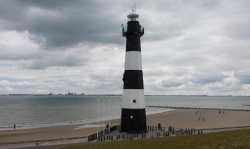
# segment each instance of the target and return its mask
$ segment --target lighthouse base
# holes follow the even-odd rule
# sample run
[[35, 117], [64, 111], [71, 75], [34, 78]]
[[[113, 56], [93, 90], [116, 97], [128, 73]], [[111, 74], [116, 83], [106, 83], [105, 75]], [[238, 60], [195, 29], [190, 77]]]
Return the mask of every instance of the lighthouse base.
[[122, 108], [121, 119], [121, 125], [120, 130], [121, 132], [134, 133], [147, 133], [146, 115], [146, 110], [144, 109], [128, 109]]

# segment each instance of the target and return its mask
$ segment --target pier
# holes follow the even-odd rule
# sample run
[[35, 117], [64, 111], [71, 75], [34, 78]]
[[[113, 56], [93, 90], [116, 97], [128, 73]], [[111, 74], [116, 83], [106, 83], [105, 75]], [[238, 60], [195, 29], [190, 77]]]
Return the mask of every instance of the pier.
[[235, 109], [221, 108], [206, 108], [192, 107], [181, 107], [167, 106], [159, 106], [147, 105], [146, 107], [161, 108], [177, 109], [190, 109], [205, 110], [214, 110], [229, 111], [250, 111], [250, 109]]

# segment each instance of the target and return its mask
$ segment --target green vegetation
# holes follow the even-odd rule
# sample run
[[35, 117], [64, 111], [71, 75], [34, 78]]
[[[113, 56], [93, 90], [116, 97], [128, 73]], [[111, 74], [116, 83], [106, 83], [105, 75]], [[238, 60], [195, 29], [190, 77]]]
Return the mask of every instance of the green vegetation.
[[170, 149], [250, 149], [250, 130], [238, 130], [234, 131], [222, 132], [215, 133], [203, 134], [187, 136], [183, 136], [169, 137], [161, 138], [139, 139], [129, 140], [113, 142], [102, 142], [94, 144], [89, 144], [78, 146], [64, 148], [67, 149], [152, 149], [150, 148], [163, 149], [163, 148]]

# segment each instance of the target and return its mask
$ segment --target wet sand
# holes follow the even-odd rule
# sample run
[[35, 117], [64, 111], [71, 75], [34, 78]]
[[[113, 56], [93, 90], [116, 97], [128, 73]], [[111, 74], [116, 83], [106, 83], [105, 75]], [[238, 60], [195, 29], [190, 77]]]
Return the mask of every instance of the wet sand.
[[[214, 128], [229, 127], [246, 126], [250, 126], [250, 111], [226, 111], [220, 115], [218, 110], [198, 110], [200, 111], [190, 109], [186, 110], [182, 109], [180, 110], [176, 110], [157, 114], [147, 115], [147, 125], [155, 126], [160, 122], [162, 126], [166, 128], [170, 126], [174, 126], [176, 128], [193, 128], [197, 129]], [[34, 129], [16, 130], [0, 131], [0, 143], [25, 141], [38, 140], [47, 140], [64, 138], [68, 138], [85, 137], [89, 135], [97, 132], [97, 128], [87, 128], [75, 129], [78, 127], [84, 125], [72, 125], [68, 126], [62, 126], [39, 128]], [[111, 121], [114, 125], [119, 124], [120, 120], [113, 120]], [[99, 130], [103, 129], [103, 127], [99, 127]], [[95, 125], [97, 123], [91, 123]], [[200, 118], [200, 120], [197, 119]]]

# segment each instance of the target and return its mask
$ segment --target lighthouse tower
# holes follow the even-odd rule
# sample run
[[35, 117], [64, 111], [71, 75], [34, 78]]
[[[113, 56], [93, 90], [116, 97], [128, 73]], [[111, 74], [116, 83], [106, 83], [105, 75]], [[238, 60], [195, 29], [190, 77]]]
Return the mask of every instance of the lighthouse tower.
[[123, 90], [122, 102], [121, 121], [121, 125], [120, 130], [121, 132], [136, 133], [143, 133], [147, 132], [146, 115], [145, 104], [144, 93], [143, 74], [142, 67], [141, 52], [140, 37], [142, 37], [144, 33], [144, 29], [139, 23], [138, 19], [139, 15], [136, 12], [135, 4], [132, 8], [132, 12], [128, 16], [127, 28], [123, 27], [122, 32], [123, 37], [126, 37], [126, 45], [125, 66], [125, 70], [123, 76], [123, 83], [124, 81]]

